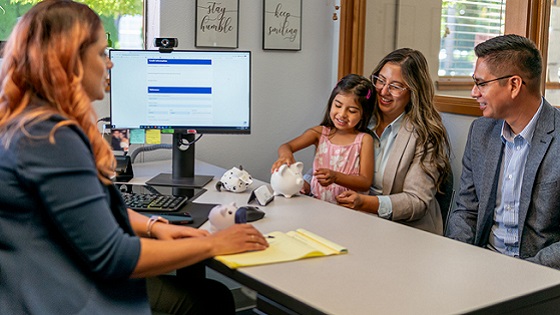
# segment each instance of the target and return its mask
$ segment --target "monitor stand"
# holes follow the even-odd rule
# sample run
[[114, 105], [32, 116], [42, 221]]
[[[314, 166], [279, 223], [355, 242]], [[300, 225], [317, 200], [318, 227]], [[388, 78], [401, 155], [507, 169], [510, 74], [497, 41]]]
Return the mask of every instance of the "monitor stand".
[[190, 133], [182, 133], [176, 131], [173, 135], [172, 162], [172, 174], [166, 173], [159, 174], [146, 182], [147, 185], [171, 186], [193, 188], [201, 188], [210, 182], [213, 178], [213, 176], [207, 175], [195, 175], [194, 169], [195, 159], [194, 154], [195, 150], [194, 139], [195, 135]]
[[172, 186], [194, 188], [202, 188], [212, 180], [214, 176], [206, 175], [194, 175], [193, 177], [181, 178], [173, 179], [172, 174], [166, 173], [160, 173], [146, 182], [147, 185], [164, 186]]

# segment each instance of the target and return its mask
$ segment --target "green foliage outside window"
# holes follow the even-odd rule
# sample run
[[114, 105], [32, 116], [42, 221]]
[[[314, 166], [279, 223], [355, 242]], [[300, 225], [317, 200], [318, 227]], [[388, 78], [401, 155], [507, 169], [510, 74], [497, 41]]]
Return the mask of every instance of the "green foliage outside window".
[[[115, 46], [118, 46], [118, 37], [117, 26], [120, 17], [126, 15], [142, 15], [143, 11], [143, 4], [142, 0], [75, 0], [78, 2], [84, 3], [91, 7], [94, 11], [98, 13], [102, 19], [105, 30], [111, 34], [111, 38]], [[26, 13], [32, 6], [41, 0], [0, 0], [0, 41], [6, 40], [9, 36], [19, 17]]]

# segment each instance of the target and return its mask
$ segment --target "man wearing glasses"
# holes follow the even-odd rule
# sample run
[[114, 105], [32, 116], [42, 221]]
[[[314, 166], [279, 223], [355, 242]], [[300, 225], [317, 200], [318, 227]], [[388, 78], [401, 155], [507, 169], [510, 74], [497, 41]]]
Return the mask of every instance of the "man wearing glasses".
[[541, 95], [542, 58], [534, 43], [526, 38], [516, 35], [505, 35], [491, 39], [476, 46], [474, 51], [478, 57], [473, 75], [474, 85], [470, 94], [478, 101], [484, 117], [476, 120], [471, 125], [464, 153], [460, 190], [457, 197], [457, 207], [450, 215], [446, 236], [511, 256], [523, 259], [554, 268], [560, 269], [560, 145], [560, 112], [550, 105]]

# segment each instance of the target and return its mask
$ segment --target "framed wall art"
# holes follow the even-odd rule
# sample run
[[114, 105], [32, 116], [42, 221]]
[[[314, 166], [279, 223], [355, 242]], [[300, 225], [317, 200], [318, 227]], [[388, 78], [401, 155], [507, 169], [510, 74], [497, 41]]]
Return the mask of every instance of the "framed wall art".
[[302, 9], [302, 0], [264, 0], [263, 25], [263, 49], [268, 50], [301, 50]]
[[218, 1], [212, 0], [196, 0], [196, 12], [195, 47], [209, 47], [238, 48], [238, 31], [239, 17], [238, 12], [239, 4], [239, 0], [222, 0]]

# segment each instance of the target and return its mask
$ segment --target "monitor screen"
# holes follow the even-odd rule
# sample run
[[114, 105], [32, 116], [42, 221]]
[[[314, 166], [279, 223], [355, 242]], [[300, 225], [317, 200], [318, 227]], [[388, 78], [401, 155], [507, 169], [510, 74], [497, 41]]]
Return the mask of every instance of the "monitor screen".
[[110, 70], [110, 99], [111, 123], [114, 128], [137, 129], [165, 129], [184, 130], [193, 133], [237, 133], [246, 134], [250, 133], [250, 97], [251, 75], [251, 54], [247, 51], [196, 51], [176, 50], [169, 52], [162, 52], [155, 50], [110, 50], [109, 55], [114, 67]]

